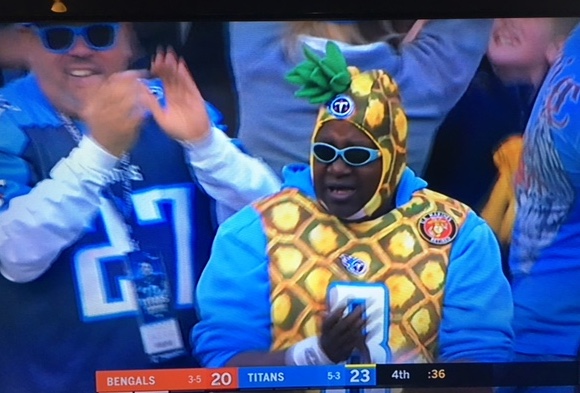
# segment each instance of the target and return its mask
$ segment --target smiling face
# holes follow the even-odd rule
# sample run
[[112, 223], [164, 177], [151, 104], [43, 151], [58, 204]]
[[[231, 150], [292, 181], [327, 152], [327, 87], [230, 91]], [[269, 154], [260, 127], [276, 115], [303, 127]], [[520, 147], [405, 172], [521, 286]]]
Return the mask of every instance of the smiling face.
[[[314, 185], [317, 197], [325, 206], [329, 213], [343, 219], [347, 219], [362, 209], [365, 204], [370, 200], [377, 191], [382, 175], [382, 164], [380, 158], [362, 166], [351, 166], [344, 162], [339, 156], [333, 163], [325, 164], [313, 158], [313, 173]], [[325, 123], [320, 129], [314, 141], [326, 143], [340, 149], [355, 146], [377, 149], [377, 145], [354, 125], [347, 121], [332, 120]], [[382, 208], [376, 215], [381, 215], [385, 213]]]
[[535, 84], [540, 82], [552, 62], [552, 54], [555, 45], [554, 18], [502, 18], [495, 20], [488, 48], [487, 55], [498, 75], [505, 82], [530, 82]]
[[[133, 56], [133, 44], [131, 28], [129, 24], [122, 23], [114, 46], [107, 50], [97, 51], [88, 47], [83, 38], [77, 36], [75, 42], [69, 51], [63, 54], [56, 54], [49, 51], [43, 46], [40, 38], [34, 30], [30, 29], [25, 30], [31, 46], [29, 61], [31, 70], [37, 77], [42, 90], [57, 109], [71, 116], [78, 116], [82, 111], [86, 101], [108, 76], [114, 73], [126, 70]], [[71, 26], [80, 26], [83, 24], [71, 24]]]

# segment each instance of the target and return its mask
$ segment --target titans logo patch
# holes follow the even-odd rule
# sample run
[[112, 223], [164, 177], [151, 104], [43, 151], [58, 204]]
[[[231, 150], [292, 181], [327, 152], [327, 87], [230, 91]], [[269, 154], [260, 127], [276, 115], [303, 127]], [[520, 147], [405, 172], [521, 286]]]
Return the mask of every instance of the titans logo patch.
[[339, 258], [342, 264], [346, 269], [347, 271], [356, 276], [363, 276], [368, 270], [368, 265], [363, 261], [351, 255], [345, 254], [341, 254]]
[[418, 222], [418, 228], [421, 235], [428, 242], [435, 245], [445, 245], [453, 241], [457, 233], [457, 225], [454, 219], [448, 214], [441, 211], [428, 213], [421, 217]]
[[343, 119], [350, 116], [354, 112], [355, 108], [355, 104], [351, 98], [345, 95], [339, 95], [333, 99], [330, 103], [328, 107], [330, 113], [334, 116], [339, 119]]

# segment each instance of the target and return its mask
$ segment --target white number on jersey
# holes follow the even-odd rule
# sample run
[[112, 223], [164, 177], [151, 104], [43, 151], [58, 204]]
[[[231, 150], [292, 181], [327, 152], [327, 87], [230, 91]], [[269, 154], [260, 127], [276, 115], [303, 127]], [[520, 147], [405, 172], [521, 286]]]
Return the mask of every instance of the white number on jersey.
[[[78, 286], [77, 290], [82, 314], [85, 320], [117, 317], [126, 314], [134, 314], [138, 308], [131, 284], [124, 270], [124, 254], [131, 250], [131, 245], [124, 221], [110, 200], [102, 198], [100, 211], [109, 242], [79, 250], [73, 258]], [[187, 186], [173, 187], [167, 188], [158, 188], [141, 191], [132, 195], [133, 206], [139, 225], [143, 225], [163, 223], [171, 225], [173, 233], [176, 261], [163, 261], [167, 263], [176, 263], [176, 268], [178, 280], [174, 285], [175, 300], [177, 307], [193, 306], [194, 281], [192, 245], [190, 239], [192, 228], [191, 188]], [[172, 212], [171, 217], [165, 217], [161, 208], [161, 203], [170, 204]]]

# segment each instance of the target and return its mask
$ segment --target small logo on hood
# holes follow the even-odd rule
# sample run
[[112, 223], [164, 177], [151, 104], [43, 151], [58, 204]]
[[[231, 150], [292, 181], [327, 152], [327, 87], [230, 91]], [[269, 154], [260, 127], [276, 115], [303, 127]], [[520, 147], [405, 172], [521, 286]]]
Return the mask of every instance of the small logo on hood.
[[349, 96], [343, 95], [339, 95], [333, 99], [330, 103], [328, 107], [329, 112], [335, 117], [339, 119], [343, 119], [349, 116], [353, 113], [355, 109], [355, 105], [353, 100]]

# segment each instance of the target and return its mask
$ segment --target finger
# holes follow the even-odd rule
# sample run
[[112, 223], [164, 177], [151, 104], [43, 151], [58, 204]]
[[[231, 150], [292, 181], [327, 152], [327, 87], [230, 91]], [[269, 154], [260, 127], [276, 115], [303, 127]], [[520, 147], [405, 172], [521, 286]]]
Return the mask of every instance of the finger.
[[168, 45], [167, 50], [166, 48], [166, 53], [167, 55], [171, 55], [172, 57], [176, 58], [178, 57], [177, 53], [173, 47], [174, 46]]
[[343, 318], [338, 321], [333, 327], [334, 333], [339, 335], [343, 335], [347, 334], [351, 331], [359, 329], [362, 325], [363, 327], [365, 322], [361, 312], [357, 311], [353, 311]]
[[342, 318], [341, 323], [345, 325], [345, 326], [349, 326], [351, 325], [357, 321], [364, 319], [363, 317], [364, 313], [364, 308], [360, 306], [357, 306], [357, 307]]
[[352, 350], [356, 348], [364, 345], [366, 341], [366, 338], [362, 332], [362, 329], [357, 331], [350, 331], [343, 334], [336, 338], [334, 342], [336, 346], [342, 348], [346, 351], [352, 352]]
[[331, 327], [335, 325], [341, 320], [343, 314], [345, 309], [346, 309], [346, 306], [341, 306], [330, 312], [328, 316], [325, 319], [323, 323], [323, 327]]
[[155, 54], [152, 60], [151, 69], [155, 71], [155, 76], [159, 77], [162, 72], [166, 71], [167, 63], [166, 64], [167, 54], [167, 49], [162, 47], [163, 46], [158, 46]]
[[366, 323], [365, 319], [356, 319], [351, 321], [344, 319], [336, 323], [333, 333], [334, 333], [340, 336], [349, 336], [353, 334], [357, 335], [362, 334]]
[[187, 89], [187, 91], [194, 95], [196, 99], [204, 100], [196, 83], [188, 69], [184, 59], [179, 59], [178, 66], [178, 72], [177, 77], [179, 85]]

